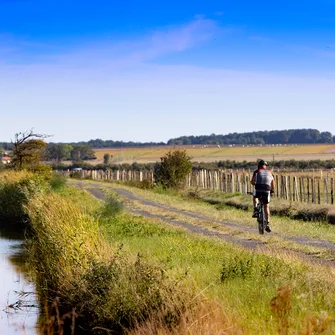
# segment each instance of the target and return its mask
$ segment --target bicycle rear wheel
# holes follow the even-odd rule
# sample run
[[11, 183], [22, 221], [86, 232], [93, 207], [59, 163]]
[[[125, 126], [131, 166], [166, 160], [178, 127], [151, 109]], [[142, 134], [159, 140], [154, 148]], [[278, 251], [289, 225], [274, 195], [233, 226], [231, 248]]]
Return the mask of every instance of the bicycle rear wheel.
[[264, 234], [265, 224], [265, 219], [264, 206], [260, 206], [258, 214], [258, 222], [259, 234]]

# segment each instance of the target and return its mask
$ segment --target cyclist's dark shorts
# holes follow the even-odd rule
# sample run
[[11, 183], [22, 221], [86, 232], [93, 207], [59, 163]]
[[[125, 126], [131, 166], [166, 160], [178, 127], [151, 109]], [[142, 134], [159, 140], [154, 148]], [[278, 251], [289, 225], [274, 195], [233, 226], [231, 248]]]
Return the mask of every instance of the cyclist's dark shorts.
[[266, 204], [270, 203], [270, 191], [262, 190], [255, 190], [254, 194], [256, 198], [262, 199], [262, 201], [265, 205]]

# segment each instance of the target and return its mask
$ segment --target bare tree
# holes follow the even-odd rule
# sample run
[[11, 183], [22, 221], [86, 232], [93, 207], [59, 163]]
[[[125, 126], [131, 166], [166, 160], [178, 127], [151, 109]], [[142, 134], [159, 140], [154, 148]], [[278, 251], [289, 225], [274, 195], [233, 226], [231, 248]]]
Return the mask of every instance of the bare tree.
[[24, 168], [30, 168], [40, 164], [42, 157], [43, 152], [47, 144], [43, 139], [49, 137], [49, 135], [35, 133], [32, 128], [30, 131], [20, 132], [15, 134], [15, 140], [13, 143], [13, 150], [12, 159], [11, 163], [14, 168], [20, 170]]

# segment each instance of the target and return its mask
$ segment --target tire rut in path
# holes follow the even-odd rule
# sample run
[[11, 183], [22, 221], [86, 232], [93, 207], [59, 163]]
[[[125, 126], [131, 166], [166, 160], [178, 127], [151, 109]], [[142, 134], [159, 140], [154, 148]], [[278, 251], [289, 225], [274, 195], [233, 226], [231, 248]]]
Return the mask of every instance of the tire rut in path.
[[[255, 250], [256, 248], [265, 250], [270, 248], [268, 248], [265, 241], [255, 240], [240, 239], [236, 236], [229, 235], [217, 232], [213, 232], [208, 229], [191, 224], [184, 221], [169, 219], [162, 215], [153, 214], [148, 211], [130, 208], [126, 206], [127, 210], [133, 214], [160, 220], [176, 226], [182, 227], [194, 233], [201, 234], [206, 236], [219, 238], [231, 243], [237, 244], [248, 249]], [[231, 222], [215, 220], [199, 213], [191, 213], [158, 203], [154, 201], [141, 198], [129, 191], [120, 188], [112, 187], [106, 187], [105, 190], [111, 190], [123, 197], [133, 201], [137, 201], [147, 206], [150, 206], [166, 210], [170, 212], [213, 223], [236, 229], [254, 233], [258, 233], [258, 229], [239, 225]], [[283, 235], [278, 233], [272, 233], [270, 234], [299, 244], [333, 250], [335, 251], [335, 244], [324, 240], [317, 240], [306, 237], [296, 236], [292, 237]], [[310, 261], [335, 267], [335, 261], [323, 259], [316, 256], [297, 251], [290, 250], [289, 252], [310, 260]], [[85, 185], [91, 187], [86, 190], [100, 200], [106, 200], [107, 197], [105, 193], [101, 191], [101, 184], [90, 183]], [[83, 184], [77, 181], [76, 186], [83, 189]]]

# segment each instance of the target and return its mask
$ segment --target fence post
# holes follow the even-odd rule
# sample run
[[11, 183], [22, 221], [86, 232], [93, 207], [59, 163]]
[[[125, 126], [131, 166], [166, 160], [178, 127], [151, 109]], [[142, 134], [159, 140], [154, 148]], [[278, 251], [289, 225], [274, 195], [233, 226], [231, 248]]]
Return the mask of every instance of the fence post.
[[226, 188], [227, 182], [226, 177], [226, 173], [222, 173], [222, 191], [225, 192], [226, 192]]
[[334, 199], [333, 195], [334, 193], [333, 182], [333, 178], [331, 178], [330, 181], [330, 191], [331, 189], [330, 193], [331, 199], [331, 204], [334, 204]]
[[219, 188], [219, 171], [215, 171], [215, 190], [218, 190]]
[[289, 200], [291, 201], [293, 196], [292, 191], [292, 187], [291, 176], [289, 176], [291, 175], [287, 176], [288, 182], [288, 192]]
[[306, 202], [306, 196], [305, 183], [305, 179], [306, 178], [302, 177], [302, 187], [303, 201]]
[[294, 177], [295, 179], [294, 183], [295, 187], [295, 193], [296, 193], [295, 195], [296, 201], [299, 201], [299, 195], [298, 180], [297, 182], [298, 178], [296, 177]]
[[249, 190], [249, 177], [246, 173], [244, 176], [245, 183], [244, 188], [244, 193], [247, 194]]
[[324, 194], [324, 199], [327, 205], [328, 203], [328, 179], [326, 178], [324, 178], [324, 190], [325, 196]]
[[317, 179], [317, 184], [318, 198], [318, 204], [320, 204], [320, 179]]
[[315, 186], [315, 181], [313, 176], [311, 180], [312, 196], [312, 203], [315, 203], [316, 201]]
[[288, 200], [289, 198], [289, 194], [288, 181], [287, 176], [284, 176], [285, 182], [285, 199]]
[[310, 200], [310, 179], [311, 178], [307, 177], [307, 201], [309, 204]]
[[303, 178], [301, 177], [299, 177], [299, 185], [300, 199], [299, 197], [300, 202], [303, 202], [303, 187], [302, 189]]
[[280, 175], [280, 198], [283, 199], [284, 199], [284, 180], [282, 175]]

